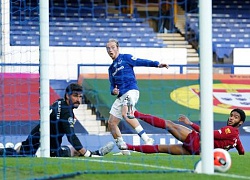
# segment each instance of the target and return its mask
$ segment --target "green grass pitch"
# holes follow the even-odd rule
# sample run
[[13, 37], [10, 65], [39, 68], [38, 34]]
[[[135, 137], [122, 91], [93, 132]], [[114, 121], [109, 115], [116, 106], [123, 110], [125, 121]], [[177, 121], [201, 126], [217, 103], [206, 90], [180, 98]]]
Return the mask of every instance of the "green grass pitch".
[[131, 153], [131, 156], [122, 156], [124, 155], [116, 156], [110, 154], [104, 157], [90, 158], [79, 157], [69, 158], [46, 158], [24, 157], [15, 157], [1, 158], [0, 167], [0, 178], [8, 180], [21, 179], [79, 179], [97, 180], [95, 179], [108, 180], [112, 179], [121, 180], [135, 180], [158, 179], [156, 180], [165, 179], [213, 179], [250, 179], [250, 173], [249, 169], [250, 165], [250, 152], [243, 156], [239, 156], [237, 153], [231, 152], [232, 166], [228, 172], [224, 173], [216, 173], [213, 175], [197, 174], [193, 173], [194, 165], [201, 156], [176, 156], [164, 154], [151, 154], [149, 155], [141, 153]]

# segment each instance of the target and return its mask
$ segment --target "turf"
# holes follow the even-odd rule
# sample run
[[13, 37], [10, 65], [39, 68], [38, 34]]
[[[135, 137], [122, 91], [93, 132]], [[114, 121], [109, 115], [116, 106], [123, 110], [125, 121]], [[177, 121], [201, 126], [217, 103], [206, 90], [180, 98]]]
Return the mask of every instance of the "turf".
[[148, 155], [141, 153], [132, 153], [131, 156], [115, 156], [111, 154], [104, 157], [96, 158], [86, 158], [82, 157], [72, 158], [46, 158], [24, 157], [15, 157], [1, 158], [0, 167], [0, 178], [3, 179], [75, 179], [88, 179], [92, 180], [99, 179], [106, 180], [114, 179], [125, 180], [129, 179], [129, 180], [164, 179], [250, 179], [250, 173], [249, 169], [250, 165], [249, 158], [250, 160], [250, 152], [243, 156], [241, 156], [231, 151], [232, 163], [232, 167], [227, 173], [216, 173], [212, 175], [199, 174], [193, 173], [194, 165], [201, 156], [175, 156], [163, 154], [154, 154]]

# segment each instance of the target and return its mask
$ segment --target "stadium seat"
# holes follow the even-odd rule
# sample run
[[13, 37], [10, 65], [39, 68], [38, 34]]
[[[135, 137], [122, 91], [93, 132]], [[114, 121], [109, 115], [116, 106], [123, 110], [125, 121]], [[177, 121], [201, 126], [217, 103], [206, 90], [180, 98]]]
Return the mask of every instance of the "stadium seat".
[[[250, 10], [250, 1], [237, 0], [233, 1], [213, 0], [212, 18], [213, 28], [213, 50], [217, 55], [218, 57], [223, 58], [224, 56], [229, 57], [232, 52], [233, 48], [238, 47], [249, 47], [250, 43], [249, 39], [250, 33], [249, 26], [250, 28], [250, 16], [249, 18]], [[195, 33], [195, 38], [199, 39], [199, 15], [196, 13], [186, 13], [186, 24], [187, 28]]]
[[[111, 37], [127, 42], [123, 44], [130, 47], [134, 45], [140, 47], [160, 47], [164, 45], [162, 41], [157, 40], [156, 35], [148, 23], [145, 23], [145, 19], [137, 16], [132, 17], [128, 14], [114, 14], [108, 13], [105, 5], [96, 4], [90, 1], [77, 1], [76, 3], [66, 2], [68, 3], [60, 2], [56, 2], [52, 1], [50, 5], [50, 15], [49, 19], [50, 23], [50, 45], [57, 46], [95, 46], [93, 47], [105, 46], [106, 41]], [[22, 45], [26, 46], [31, 45], [38, 45], [39, 33], [39, 15], [38, 17], [39, 7], [36, 1], [27, 2], [27, 7], [23, 6], [21, 2], [13, 0], [11, 2], [10, 31], [11, 45]], [[28, 11], [24, 8], [30, 7]], [[134, 44], [135, 41], [141, 43]], [[35, 42], [30, 40], [35, 39]]]

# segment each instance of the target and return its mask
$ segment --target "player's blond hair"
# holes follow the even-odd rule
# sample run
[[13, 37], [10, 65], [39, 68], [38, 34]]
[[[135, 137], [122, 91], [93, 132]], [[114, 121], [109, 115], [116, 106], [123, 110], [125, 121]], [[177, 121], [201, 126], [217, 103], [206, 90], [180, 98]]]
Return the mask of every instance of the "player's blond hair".
[[112, 38], [108, 40], [108, 44], [110, 42], [114, 42], [115, 43], [117, 47], [119, 47], [119, 43], [117, 39]]

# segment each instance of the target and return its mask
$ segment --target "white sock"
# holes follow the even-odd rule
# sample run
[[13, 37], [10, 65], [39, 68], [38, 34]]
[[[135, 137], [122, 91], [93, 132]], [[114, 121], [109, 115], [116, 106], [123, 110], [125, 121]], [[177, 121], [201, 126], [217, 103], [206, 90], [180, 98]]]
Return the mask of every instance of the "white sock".
[[141, 125], [140, 125], [135, 128], [135, 129], [138, 134], [143, 140], [144, 141], [146, 142], [149, 138], [145, 131], [144, 130]]

